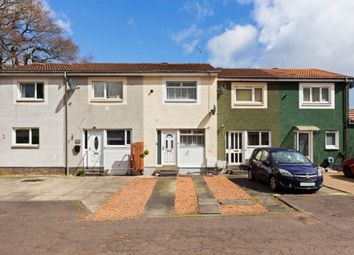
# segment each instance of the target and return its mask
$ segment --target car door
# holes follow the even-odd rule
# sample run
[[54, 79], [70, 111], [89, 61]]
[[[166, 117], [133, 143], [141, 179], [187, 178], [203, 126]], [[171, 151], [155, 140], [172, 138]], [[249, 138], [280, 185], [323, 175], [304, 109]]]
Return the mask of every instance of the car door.
[[262, 154], [260, 159], [259, 170], [259, 176], [262, 180], [267, 181], [269, 180], [269, 178], [271, 171], [270, 159], [268, 150], [262, 150]]
[[261, 160], [262, 150], [258, 149], [258, 150], [254, 152], [254, 156], [251, 161], [250, 163], [251, 169], [252, 167], [252, 172], [256, 178], [259, 178], [260, 176], [260, 170]]

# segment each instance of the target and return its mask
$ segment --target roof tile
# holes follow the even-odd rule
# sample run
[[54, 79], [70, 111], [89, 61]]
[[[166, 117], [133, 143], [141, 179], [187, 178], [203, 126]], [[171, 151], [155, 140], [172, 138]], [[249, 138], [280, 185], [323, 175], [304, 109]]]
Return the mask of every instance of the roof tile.
[[318, 78], [327, 79], [334, 79], [353, 78], [346, 75], [326, 71], [318, 69], [298, 69], [292, 68], [294, 69], [280, 68], [221, 68], [220, 70], [219, 77], [224, 78], [258, 78], [281, 79], [285, 79], [283, 78], [292, 79], [304, 79], [308, 78], [311, 79], [320, 79]]
[[184, 72], [188, 73], [201, 72], [216, 72], [216, 69], [209, 64], [194, 64], [190, 63], [186, 64], [153, 63], [44, 63], [34, 63], [36, 64], [25, 65], [12, 68], [6, 68], [1, 71], [6, 72], [61, 72], [86, 73], [161, 73], [173, 73]]

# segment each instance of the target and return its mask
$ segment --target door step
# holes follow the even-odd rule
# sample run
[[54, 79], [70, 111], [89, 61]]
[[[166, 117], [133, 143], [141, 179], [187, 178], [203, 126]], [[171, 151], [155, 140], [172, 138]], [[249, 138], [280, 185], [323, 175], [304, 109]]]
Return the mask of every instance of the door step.
[[106, 172], [103, 168], [88, 168], [84, 170], [85, 174], [85, 176], [102, 176], [107, 174], [107, 170]]
[[163, 167], [156, 168], [155, 172], [155, 176], [177, 176], [178, 174], [179, 168], [176, 166], [161, 166]]

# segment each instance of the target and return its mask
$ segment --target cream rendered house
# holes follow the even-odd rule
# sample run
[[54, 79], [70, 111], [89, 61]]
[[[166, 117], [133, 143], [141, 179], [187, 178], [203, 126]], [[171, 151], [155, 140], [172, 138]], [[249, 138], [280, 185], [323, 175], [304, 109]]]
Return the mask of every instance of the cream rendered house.
[[[145, 158], [145, 174], [153, 174], [156, 168], [165, 167], [178, 169], [182, 172], [191, 173], [215, 167], [216, 159], [216, 70], [208, 64], [52, 64], [34, 64], [0, 71], [1, 87], [1, 128], [0, 141], [1, 151], [7, 156], [0, 159], [0, 167], [10, 170], [19, 168], [31, 172], [43, 167], [50, 172], [54, 169], [67, 173], [79, 168], [94, 169], [102, 169], [111, 174], [126, 174], [130, 166], [131, 143], [144, 142], [145, 147], [150, 153]], [[23, 99], [19, 96], [27, 94], [31, 97]]]
[[145, 158], [145, 173], [150, 174], [156, 169], [178, 169], [180, 173], [190, 174], [194, 173], [198, 173], [209, 168], [214, 168], [216, 164], [217, 145], [216, 116], [216, 73], [210, 65], [207, 70], [197, 70], [194, 72], [175, 74], [167, 74], [159, 76], [145, 76], [143, 90], [143, 104], [144, 114], [143, 116], [144, 138], [145, 147], [149, 150], [150, 154]]

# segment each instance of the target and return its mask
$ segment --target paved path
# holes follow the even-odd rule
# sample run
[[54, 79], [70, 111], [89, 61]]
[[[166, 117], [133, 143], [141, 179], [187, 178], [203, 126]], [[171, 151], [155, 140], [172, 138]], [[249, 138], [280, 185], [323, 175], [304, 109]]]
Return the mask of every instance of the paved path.
[[354, 178], [351, 178], [345, 177], [343, 173], [327, 174], [328, 173], [324, 174], [324, 185], [325, 185], [332, 188], [344, 191], [349, 193], [354, 194]]
[[149, 200], [145, 208], [143, 217], [148, 217], [169, 216], [173, 215], [176, 189], [176, 177], [159, 177], [153, 191], [152, 195]]
[[217, 202], [215, 198], [204, 179], [204, 176], [194, 176], [192, 177], [196, 192], [198, 200], [198, 213], [201, 214], [220, 214]]
[[10, 176], [12, 177], [0, 177], [0, 201], [60, 201], [64, 200], [75, 201], [81, 201], [88, 210], [89, 212], [93, 213], [116, 192], [120, 191], [121, 188], [133, 181], [135, 177], [102, 176], [97, 177], [93, 176], [87, 177], [61, 176], [39, 176], [17, 177]]

